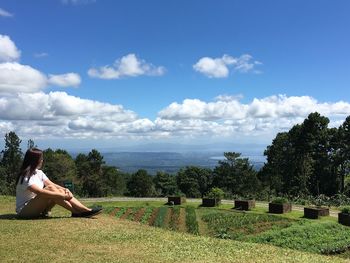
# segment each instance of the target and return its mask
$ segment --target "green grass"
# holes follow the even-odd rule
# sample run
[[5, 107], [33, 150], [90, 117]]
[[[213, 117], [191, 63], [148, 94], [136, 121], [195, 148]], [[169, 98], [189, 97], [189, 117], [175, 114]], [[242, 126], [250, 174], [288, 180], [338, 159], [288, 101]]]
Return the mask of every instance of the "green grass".
[[294, 224], [290, 227], [280, 230], [273, 230], [247, 239], [247, 240], [259, 243], [266, 243], [276, 245], [282, 247], [324, 254], [332, 254], [341, 253], [347, 251], [350, 244], [350, 228], [341, 225], [335, 222], [329, 221], [312, 222], [308, 221], [302, 221], [298, 224]]
[[164, 227], [164, 220], [166, 215], [168, 211], [168, 207], [163, 207], [165, 206], [161, 207], [160, 206], [158, 214], [154, 223], [154, 226], [157, 227]]
[[188, 232], [192, 234], [197, 235], [199, 234], [199, 229], [198, 224], [196, 218], [195, 208], [193, 207], [186, 207], [186, 224]]
[[0, 197], [0, 248], [1, 262], [123, 262], [127, 263], [146, 262], [216, 262], [307, 262], [347, 262], [346, 260], [332, 256], [325, 256], [267, 245], [234, 241], [174, 232], [152, 227], [126, 220], [117, 220], [107, 214], [101, 214], [95, 219], [73, 218], [69, 217], [70, 213], [60, 208], [53, 208], [53, 219], [29, 220], [18, 220], [14, 215], [15, 200], [11, 197]]

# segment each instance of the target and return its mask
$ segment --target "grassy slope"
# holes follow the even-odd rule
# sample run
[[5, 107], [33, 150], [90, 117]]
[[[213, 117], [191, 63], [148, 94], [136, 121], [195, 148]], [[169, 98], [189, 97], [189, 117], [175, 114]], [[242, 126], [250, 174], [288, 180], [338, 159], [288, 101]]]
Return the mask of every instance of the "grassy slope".
[[53, 211], [54, 218], [43, 220], [17, 220], [5, 214], [13, 214], [14, 198], [0, 197], [0, 253], [2, 262], [22, 262], [26, 260], [30, 262], [70, 262], [74, 261], [87, 262], [347, 262], [335, 257], [329, 257], [279, 248], [271, 246], [217, 239], [167, 231], [162, 229], [146, 226], [124, 220], [116, 220], [107, 215], [101, 215], [96, 219], [86, 219], [68, 218], [69, 214], [58, 208]]

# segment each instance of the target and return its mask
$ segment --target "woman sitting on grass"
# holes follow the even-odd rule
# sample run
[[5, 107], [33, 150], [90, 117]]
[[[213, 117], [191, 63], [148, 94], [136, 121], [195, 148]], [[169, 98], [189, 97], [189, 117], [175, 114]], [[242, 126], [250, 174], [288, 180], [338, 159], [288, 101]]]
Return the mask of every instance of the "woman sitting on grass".
[[43, 152], [35, 147], [27, 151], [24, 158], [23, 163], [16, 182], [16, 211], [19, 217], [28, 218], [36, 218], [46, 216], [48, 216], [51, 209], [57, 204], [72, 212], [72, 217], [90, 217], [100, 213], [102, 209], [91, 209], [85, 206], [77, 200], [69, 190], [58, 185], [50, 181], [48, 178], [40, 169], [43, 163]]

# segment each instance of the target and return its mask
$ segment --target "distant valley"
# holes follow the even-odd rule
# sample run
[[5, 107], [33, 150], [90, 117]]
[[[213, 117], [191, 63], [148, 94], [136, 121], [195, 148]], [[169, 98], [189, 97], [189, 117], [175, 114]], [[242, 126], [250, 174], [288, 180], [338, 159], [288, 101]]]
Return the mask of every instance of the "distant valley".
[[[223, 152], [102, 152], [105, 161], [109, 165], [118, 167], [122, 171], [131, 173], [141, 169], [145, 169], [151, 174], [156, 174], [157, 171], [162, 171], [173, 174], [183, 167], [190, 165], [208, 168], [214, 168], [218, 163], [218, 161], [224, 159]], [[242, 157], [247, 157], [256, 170], [259, 170], [263, 165], [265, 161], [265, 157], [253, 152], [243, 154]]]

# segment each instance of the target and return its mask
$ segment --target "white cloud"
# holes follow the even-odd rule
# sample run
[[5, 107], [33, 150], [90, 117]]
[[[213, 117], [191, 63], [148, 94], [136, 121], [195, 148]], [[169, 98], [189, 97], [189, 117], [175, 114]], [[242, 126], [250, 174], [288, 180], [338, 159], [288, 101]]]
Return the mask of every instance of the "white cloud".
[[58, 75], [54, 75], [50, 74], [49, 76], [48, 83], [54, 85], [56, 85], [62, 87], [76, 87], [80, 85], [81, 83], [81, 79], [79, 75], [75, 73], [65, 73], [67, 74]]
[[0, 34], [0, 62], [6, 62], [17, 61], [20, 57], [21, 53], [17, 48], [15, 44], [8, 36]]
[[236, 71], [243, 73], [253, 72], [254, 73], [260, 73], [260, 71], [256, 70], [255, 67], [262, 64], [262, 63], [258, 61], [254, 61], [252, 56], [248, 54], [244, 54], [236, 58], [225, 54], [220, 58], [216, 58], [204, 57], [200, 59], [197, 63], [192, 66], [194, 70], [203, 74], [210, 78], [223, 78], [228, 77], [231, 68]]
[[142, 75], [155, 76], [159, 76], [165, 74], [165, 68], [161, 66], [157, 67], [138, 58], [137, 58], [135, 54], [129, 54], [124, 56], [120, 59], [116, 60], [113, 66], [104, 66], [97, 69], [95, 68], [90, 68], [88, 71], [88, 76], [92, 77], [104, 79], [117, 79], [125, 77], [136, 77]]
[[16, 62], [12, 63], [0, 63], [0, 93], [26, 92], [36, 92], [42, 89], [46, 86], [47, 81], [46, 80], [46, 76], [39, 71], [27, 65], [22, 65]]
[[5, 17], [14, 17], [12, 16], [14, 15], [9, 12], [1, 8], [0, 9], [0, 16]]
[[126, 109], [122, 106], [85, 99], [69, 95], [64, 92], [51, 92], [47, 94], [42, 92], [35, 93], [21, 93], [9, 96], [0, 97], [0, 128], [4, 131], [14, 130], [23, 136], [34, 138], [60, 138], [64, 139], [71, 138], [79, 139], [86, 138], [113, 138], [139, 140], [144, 139], [156, 140], [161, 139], [177, 139], [181, 138], [196, 139], [205, 138], [241, 140], [247, 138], [257, 141], [268, 142], [275, 136], [277, 132], [289, 130], [292, 126], [303, 121], [309, 113], [317, 111], [331, 119], [330, 127], [336, 127], [342, 123], [346, 116], [350, 115], [350, 103], [341, 101], [333, 103], [322, 103], [309, 96], [289, 97], [282, 95], [254, 99], [248, 103], [240, 103], [240, 97], [223, 95], [216, 97], [214, 101], [207, 102], [196, 99], [187, 99], [180, 103], [175, 102], [159, 112], [158, 117], [153, 121], [146, 118], [139, 118], [135, 112]]
[[68, 4], [66, 5], [70, 4], [74, 5], [89, 4], [94, 3], [97, 1], [95, 0], [62, 0], [60, 1], [64, 4]]
[[81, 83], [81, 79], [79, 75], [75, 73], [70, 73], [59, 75], [51, 75], [48, 77], [43, 73], [28, 65], [23, 65], [18, 62], [20, 58], [21, 52], [17, 48], [14, 42], [7, 35], [0, 35], [0, 94], [8, 94], [20, 92], [29, 93], [37, 92], [45, 88], [49, 84], [64, 87], [73, 86], [73, 87], [77, 86]]
[[255, 98], [249, 103], [245, 104], [240, 102], [238, 97], [232, 96], [218, 96], [214, 102], [206, 102], [196, 99], [186, 99], [181, 103], [174, 102], [159, 112], [156, 122], [157, 128], [173, 135], [192, 136], [224, 136], [240, 138], [248, 136], [260, 136], [261, 140], [273, 138], [277, 132], [289, 130], [294, 125], [301, 122], [311, 113], [316, 111], [325, 116], [330, 118], [331, 123], [330, 126], [334, 127], [343, 122], [346, 116], [350, 115], [350, 103], [341, 101], [333, 103], [321, 103], [309, 96], [302, 96], [298, 97], [294, 96], [288, 97], [284, 95], [279, 95], [259, 99]]
[[44, 52], [40, 52], [42, 53], [36, 53], [35, 52], [34, 57], [39, 58], [47, 57], [48, 55], [48, 53]]

